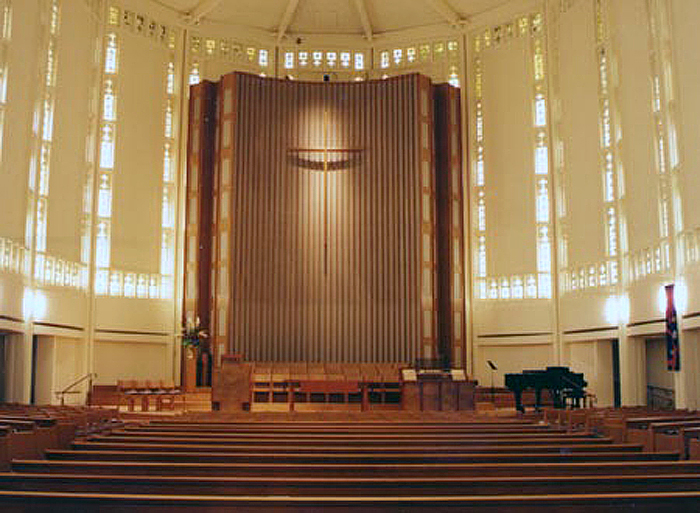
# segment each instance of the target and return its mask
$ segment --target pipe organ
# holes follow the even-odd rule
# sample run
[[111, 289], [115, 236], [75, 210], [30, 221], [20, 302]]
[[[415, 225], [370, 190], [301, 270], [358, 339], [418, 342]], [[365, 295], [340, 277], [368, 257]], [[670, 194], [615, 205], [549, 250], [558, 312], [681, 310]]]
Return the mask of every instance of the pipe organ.
[[428, 78], [415, 74], [378, 81], [343, 83], [305, 83], [232, 72], [216, 83], [206, 81], [191, 87], [189, 115], [184, 314], [189, 320], [199, 317], [210, 332], [215, 361], [223, 353], [241, 354], [246, 361], [411, 363], [417, 358], [447, 358], [455, 368], [464, 366], [465, 324], [463, 197], [459, 91], [447, 85], [433, 85]]

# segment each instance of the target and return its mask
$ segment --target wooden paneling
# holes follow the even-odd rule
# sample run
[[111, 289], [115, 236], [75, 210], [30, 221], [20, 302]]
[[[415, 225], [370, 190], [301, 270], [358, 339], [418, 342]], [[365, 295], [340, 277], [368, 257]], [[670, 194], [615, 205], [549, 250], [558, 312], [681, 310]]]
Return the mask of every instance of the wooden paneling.
[[214, 164], [215, 176], [213, 183], [212, 225], [211, 230], [212, 241], [211, 264], [212, 273], [210, 284], [211, 302], [209, 324], [213, 355], [218, 364], [222, 354], [227, 352], [230, 329], [229, 324], [230, 316], [233, 264], [231, 247], [233, 234], [231, 229], [233, 215], [231, 198], [235, 192], [233, 188], [233, 173], [235, 149], [234, 134], [238, 104], [234, 99], [236, 95], [236, 75], [231, 74], [222, 78], [218, 86], [217, 123], [213, 118], [209, 123], [216, 126], [216, 160]]
[[435, 180], [433, 98], [430, 80], [426, 77], [421, 76], [418, 80], [419, 88], [419, 98], [417, 109], [419, 136], [418, 148], [419, 154], [419, 175], [421, 234], [421, 247], [419, 255], [421, 302], [421, 340], [420, 357], [428, 359], [439, 357], [437, 345], [437, 293], [436, 222], [436, 205]]
[[203, 82], [192, 87], [189, 109], [188, 169], [185, 240], [185, 275], [184, 314], [186, 319], [194, 320], [198, 316], [204, 326], [209, 326], [210, 298], [210, 283], [211, 267], [207, 264], [210, 260], [213, 205], [213, 192], [215, 141], [214, 130], [216, 90], [216, 85], [210, 82]]
[[439, 353], [447, 357], [454, 367], [464, 367], [465, 327], [465, 290], [463, 209], [462, 156], [460, 134], [460, 103], [459, 90], [445, 84], [433, 86], [435, 109], [435, 139], [437, 227], [438, 331], [438, 341]]

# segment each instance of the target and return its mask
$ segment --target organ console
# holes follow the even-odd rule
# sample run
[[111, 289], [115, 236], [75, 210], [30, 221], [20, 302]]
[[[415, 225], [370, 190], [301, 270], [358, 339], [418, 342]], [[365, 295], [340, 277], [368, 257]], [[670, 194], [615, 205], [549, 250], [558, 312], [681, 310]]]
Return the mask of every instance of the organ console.
[[522, 403], [522, 392], [528, 388], [535, 389], [535, 409], [539, 411], [541, 404], [541, 392], [545, 389], [549, 390], [555, 408], [564, 408], [567, 400], [571, 400], [572, 407], [579, 407], [581, 399], [585, 398], [585, 388], [587, 384], [583, 377], [583, 373], [575, 373], [570, 371], [568, 367], [547, 367], [546, 370], [525, 370], [521, 373], [505, 374], [505, 385], [515, 394], [516, 409], [521, 412], [525, 412]]

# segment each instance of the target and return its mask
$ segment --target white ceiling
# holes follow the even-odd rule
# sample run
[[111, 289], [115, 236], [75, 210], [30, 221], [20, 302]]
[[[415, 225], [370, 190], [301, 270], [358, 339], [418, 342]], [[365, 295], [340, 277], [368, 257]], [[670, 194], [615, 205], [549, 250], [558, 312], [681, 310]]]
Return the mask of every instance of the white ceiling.
[[345, 34], [366, 36], [443, 23], [452, 25], [461, 23], [470, 17], [510, 2], [512, 0], [151, 0], [178, 12], [184, 18], [260, 29], [276, 34]]

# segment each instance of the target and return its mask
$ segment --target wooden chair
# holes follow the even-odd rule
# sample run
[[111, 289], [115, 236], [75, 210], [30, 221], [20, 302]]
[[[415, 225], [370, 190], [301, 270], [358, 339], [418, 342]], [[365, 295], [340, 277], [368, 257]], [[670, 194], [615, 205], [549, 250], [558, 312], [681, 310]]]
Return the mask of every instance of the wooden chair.
[[117, 380], [118, 402], [118, 408], [121, 407], [122, 402], [125, 401], [128, 407], [128, 411], [133, 412], [135, 409], [135, 404], [139, 394], [136, 381], [132, 380]]
[[181, 391], [177, 388], [172, 380], [159, 380], [159, 392], [156, 399], [157, 401], [156, 405], [157, 411], [161, 411], [166, 408], [170, 410], [174, 410], [176, 398], [182, 397]]

